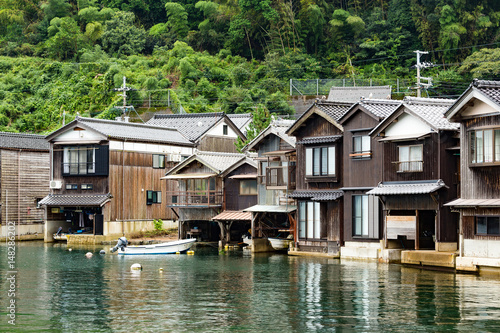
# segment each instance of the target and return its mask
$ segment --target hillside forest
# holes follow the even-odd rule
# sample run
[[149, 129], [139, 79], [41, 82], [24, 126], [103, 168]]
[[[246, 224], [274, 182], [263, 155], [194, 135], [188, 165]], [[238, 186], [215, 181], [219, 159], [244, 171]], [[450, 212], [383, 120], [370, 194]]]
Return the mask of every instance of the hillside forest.
[[[174, 111], [201, 112], [254, 113], [266, 118], [271, 113], [287, 115], [295, 112], [288, 102], [290, 80], [349, 78], [355, 80], [372, 79], [377, 81], [403, 79], [415, 83], [415, 50], [428, 51], [421, 59], [426, 64], [425, 75], [434, 78], [434, 84], [425, 96], [455, 98], [469, 85], [471, 78], [495, 79], [500, 72], [500, 0], [227, 0], [207, 1], [185, 0], [0, 0], [0, 130], [45, 133], [61, 126], [63, 119], [67, 122], [78, 114], [111, 119], [120, 114], [117, 108], [122, 99], [114, 89], [122, 85], [124, 75], [131, 88], [128, 101], [137, 110], [164, 110], [169, 104]], [[415, 89], [407, 87], [407, 91], [393, 98], [401, 98], [406, 94], [415, 94]]]

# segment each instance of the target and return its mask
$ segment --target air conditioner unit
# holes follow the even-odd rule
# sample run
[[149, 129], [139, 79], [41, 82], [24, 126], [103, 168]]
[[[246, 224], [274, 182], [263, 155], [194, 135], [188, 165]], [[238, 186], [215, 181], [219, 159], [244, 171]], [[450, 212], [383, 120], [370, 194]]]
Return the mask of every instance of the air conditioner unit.
[[62, 187], [62, 181], [58, 180], [53, 180], [51, 181], [50, 182], [50, 186], [49, 184], [50, 189], [61, 189]]

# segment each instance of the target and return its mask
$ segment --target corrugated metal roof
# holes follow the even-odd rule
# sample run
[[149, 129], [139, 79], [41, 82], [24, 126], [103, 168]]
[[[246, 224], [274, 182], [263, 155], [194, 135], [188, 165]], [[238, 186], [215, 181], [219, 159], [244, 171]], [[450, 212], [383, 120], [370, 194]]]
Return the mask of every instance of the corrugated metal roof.
[[336, 200], [344, 195], [344, 192], [341, 190], [318, 190], [314, 191], [300, 190], [296, 190], [289, 195], [290, 198], [299, 199], [308, 199], [314, 201], [332, 201]]
[[331, 87], [328, 98], [328, 101], [340, 101], [357, 102], [360, 98], [364, 97], [368, 98], [389, 99], [391, 98], [391, 86], [387, 85], [388, 86], [372, 86], [350, 87]]
[[335, 135], [331, 136], [313, 137], [306, 137], [301, 140], [296, 143], [298, 144], [313, 144], [328, 143], [332, 143], [337, 141], [343, 137], [342, 135]]
[[48, 142], [43, 135], [30, 134], [24, 133], [20, 133], [0, 132], [0, 147], [3, 148], [21, 149], [38, 150], [48, 151], [50, 146]]
[[251, 221], [252, 219], [252, 213], [250, 212], [236, 211], [223, 211], [223, 212], [219, 214], [212, 218], [212, 220], [217, 220], [236, 221], [236, 220]]
[[405, 97], [404, 102], [404, 106], [422, 119], [429, 123], [430, 125], [439, 130], [457, 130], [460, 126], [459, 124], [448, 121], [444, 114], [453, 104], [456, 100], [447, 99], [427, 98]]
[[457, 207], [471, 208], [472, 207], [499, 207], [500, 205], [500, 199], [457, 199], [448, 203], [444, 204], [444, 206]]
[[111, 199], [111, 195], [109, 194], [82, 195], [61, 195], [53, 194], [49, 195], [42, 199], [39, 203], [40, 205], [53, 206], [101, 206]]
[[195, 141], [210, 129], [218, 122], [224, 118], [224, 112], [219, 112], [217, 113], [200, 113], [178, 114], [160, 114], [156, 115], [147, 122], [147, 124], [157, 126], [172, 128], [176, 129], [190, 140]]
[[289, 206], [281, 205], [256, 205], [242, 210], [245, 212], [267, 212], [284, 213], [288, 213], [296, 210], [297, 209], [295, 205], [287, 205]]
[[398, 182], [385, 182], [381, 183], [376, 187], [365, 194], [372, 195], [408, 195], [425, 194], [429, 194], [434, 192], [446, 186], [442, 180], [432, 180], [430, 181], [420, 181]]
[[151, 142], [164, 143], [169, 143], [189, 146], [193, 146], [193, 144], [175, 129], [135, 123], [122, 122], [111, 120], [106, 120], [91, 118], [76, 117], [75, 121], [81, 123], [110, 138], [124, 139], [128, 139]]

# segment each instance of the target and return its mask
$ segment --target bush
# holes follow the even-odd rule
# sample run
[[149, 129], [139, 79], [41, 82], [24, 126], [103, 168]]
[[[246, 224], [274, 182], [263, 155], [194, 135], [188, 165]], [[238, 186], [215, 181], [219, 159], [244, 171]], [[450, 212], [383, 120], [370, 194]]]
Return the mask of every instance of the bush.
[[163, 230], [163, 221], [160, 219], [156, 220], [156, 218], [153, 222], [155, 230]]

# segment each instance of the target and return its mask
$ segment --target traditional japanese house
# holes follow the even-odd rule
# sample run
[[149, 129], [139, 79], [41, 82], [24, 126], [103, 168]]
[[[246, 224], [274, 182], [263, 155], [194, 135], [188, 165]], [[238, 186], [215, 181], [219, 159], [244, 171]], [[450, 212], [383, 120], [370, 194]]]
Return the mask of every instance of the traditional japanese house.
[[133, 123], [77, 117], [76, 119], [47, 136], [50, 147], [51, 168], [50, 173], [50, 194], [38, 203], [45, 208], [45, 241], [51, 241], [54, 233], [61, 227], [64, 232], [72, 233], [67, 242], [86, 243], [93, 243], [138, 231], [153, 229], [153, 221], [160, 218], [166, 222], [177, 217], [162, 202], [167, 190], [175, 190], [176, 182], [160, 182], [160, 177], [177, 163], [172, 161], [172, 156], [191, 155], [194, 149], [194, 144], [181, 135], [177, 130], [162, 127]]
[[241, 241], [243, 236], [248, 234], [251, 227], [252, 214], [243, 210], [257, 204], [257, 164], [252, 158], [247, 157], [236, 163], [221, 174], [224, 184], [224, 201], [223, 212], [211, 219], [219, 224], [221, 235], [220, 239], [225, 243], [233, 241]]
[[[218, 241], [221, 231], [217, 222], [212, 219], [224, 210], [227, 201], [231, 210], [245, 205], [245, 199], [241, 198], [242, 203], [236, 198], [224, 199], [224, 179], [227, 170], [231, 170], [234, 165], [240, 166], [243, 175], [248, 171], [246, 164], [250, 170], [254, 166], [253, 175], [255, 171], [254, 162], [247, 158], [245, 154], [231, 153], [197, 151], [167, 173], [163, 179], [178, 181], [178, 190], [166, 192], [166, 205], [179, 217], [179, 238], [187, 238], [194, 237], [208, 241]], [[227, 239], [225, 232], [223, 236]], [[243, 189], [248, 191], [252, 189]]]
[[460, 230], [459, 255], [456, 259], [456, 270], [482, 271], [492, 267], [496, 269], [500, 268], [500, 81], [494, 81], [474, 80], [467, 89], [445, 113], [449, 121], [460, 123], [460, 160], [461, 182], [460, 198], [454, 200], [447, 204], [460, 215]]
[[[452, 105], [453, 101], [444, 99], [410, 98], [406, 97], [401, 106], [369, 133], [383, 144], [383, 166], [381, 182], [373, 189], [367, 192], [368, 195], [377, 195], [383, 206], [384, 236], [384, 248], [421, 249], [434, 250], [438, 252], [455, 251], [457, 246], [457, 236], [458, 220], [456, 215], [442, 205], [456, 197], [458, 176], [456, 150], [458, 143], [458, 124], [449, 122], [444, 116], [444, 112]], [[405, 263], [418, 263], [433, 265], [432, 260], [427, 264], [425, 258], [419, 257], [421, 253], [403, 251], [401, 260]], [[447, 264], [454, 265], [453, 259]]]
[[[255, 159], [258, 164], [258, 173], [257, 182], [258, 204], [244, 210], [252, 213], [252, 235], [253, 239], [275, 237], [285, 238], [294, 234], [294, 213], [296, 209], [294, 200], [290, 200], [287, 195], [295, 189], [296, 156], [295, 151], [295, 138], [284, 133], [295, 121], [287, 120], [273, 120], [269, 126], [264, 130], [245, 147], [244, 151], [255, 151], [258, 155]], [[256, 246], [253, 251], [258, 251]]]
[[36, 209], [40, 200], [49, 193], [49, 169], [50, 165], [49, 152], [49, 145], [42, 135], [0, 132], [0, 179], [1, 201], [1, 237], [9, 236], [7, 232], [13, 230], [8, 228], [7, 221], [16, 232], [16, 239], [43, 239], [44, 222], [43, 217], [43, 210]]
[[[197, 145], [197, 149], [201, 151], [228, 152], [237, 153], [235, 143], [240, 137], [243, 141], [247, 139], [238, 126], [223, 112], [217, 113], [201, 113], [179, 114], [157, 114], [147, 122], [147, 124], [176, 129], [189, 140]], [[240, 118], [235, 118], [242, 129], [246, 128], [248, 119], [245, 116]], [[186, 158], [190, 155], [182, 157]]]
[[383, 236], [382, 209], [378, 198], [373, 195], [367, 195], [368, 191], [376, 187], [383, 178], [382, 172], [383, 164], [383, 143], [368, 135], [378, 124], [391, 114], [401, 105], [402, 101], [371, 99], [362, 99], [354, 105], [338, 121], [343, 127], [343, 185], [342, 189], [344, 193], [343, 237], [345, 242], [341, 250], [341, 258], [363, 258], [378, 259], [380, 254], [380, 240]]
[[337, 122], [349, 109], [353, 103], [343, 102], [330, 102], [318, 99], [287, 131], [288, 135], [296, 137], [297, 168], [296, 177], [296, 190], [290, 193], [289, 197], [298, 200], [298, 210], [297, 215], [298, 229], [295, 235], [295, 251], [289, 251], [290, 255], [309, 252], [323, 253], [333, 256], [339, 256], [340, 248], [343, 244], [343, 197], [344, 193], [341, 189], [343, 185], [343, 166], [342, 162], [343, 150], [343, 127]]
[[227, 116], [245, 136], [247, 135], [247, 131], [249, 126], [252, 121], [252, 114], [246, 113], [248, 114], [227, 114]]

